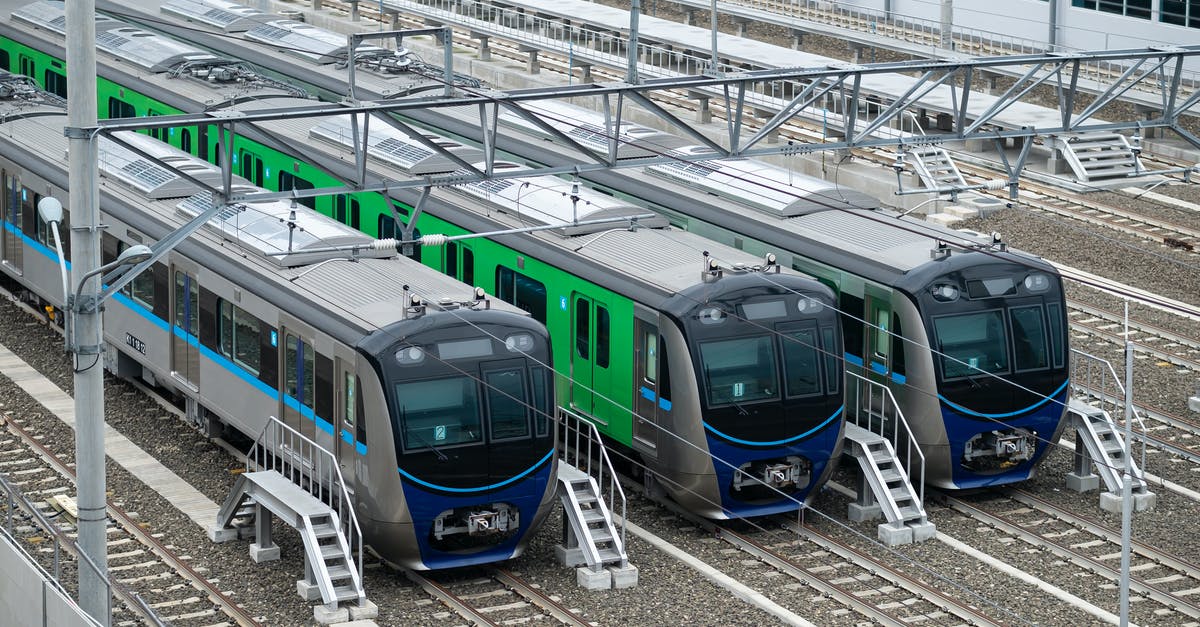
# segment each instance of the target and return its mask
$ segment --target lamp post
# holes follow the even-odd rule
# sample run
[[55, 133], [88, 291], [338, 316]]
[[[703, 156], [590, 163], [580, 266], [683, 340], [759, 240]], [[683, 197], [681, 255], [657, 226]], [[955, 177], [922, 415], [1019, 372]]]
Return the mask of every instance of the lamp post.
[[101, 294], [99, 285], [85, 292], [85, 287], [91, 279], [118, 267], [141, 263], [152, 256], [152, 250], [144, 245], [133, 246], [124, 251], [116, 261], [84, 271], [82, 264], [73, 265], [72, 274], [78, 275], [73, 292], [67, 278], [66, 263], [58, 230], [63, 214], [61, 202], [50, 196], [39, 201], [38, 210], [42, 220], [50, 225], [62, 274], [64, 305], [66, 311], [65, 336], [66, 349], [73, 354], [74, 390], [76, 433], [76, 469], [79, 549], [96, 568], [79, 568], [79, 603], [81, 608], [102, 625], [110, 625], [111, 595], [107, 580], [106, 527], [107, 523], [105, 470], [102, 348], [103, 344], [100, 305], [108, 294]]

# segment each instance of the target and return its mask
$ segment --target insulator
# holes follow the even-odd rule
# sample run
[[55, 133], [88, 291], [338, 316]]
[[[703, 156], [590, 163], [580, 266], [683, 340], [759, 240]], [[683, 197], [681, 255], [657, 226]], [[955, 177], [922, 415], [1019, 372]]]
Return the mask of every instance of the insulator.
[[423, 235], [420, 239], [421, 246], [441, 246], [446, 244], [447, 240], [447, 236], [443, 234], [429, 234], [427, 235]]

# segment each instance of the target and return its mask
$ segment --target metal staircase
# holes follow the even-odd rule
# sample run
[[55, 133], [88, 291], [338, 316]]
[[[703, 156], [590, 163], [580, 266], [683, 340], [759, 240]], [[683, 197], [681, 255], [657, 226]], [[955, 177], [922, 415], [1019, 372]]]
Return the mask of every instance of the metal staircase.
[[[869, 520], [882, 514], [886, 521], [878, 526], [878, 537], [885, 545], [892, 546], [927, 540], [935, 535], [935, 527], [928, 519], [923, 504], [924, 474], [924, 457], [913, 440], [911, 432], [889, 388], [852, 372], [847, 372], [848, 399], [857, 399], [848, 410], [845, 438], [848, 452], [857, 459], [860, 469], [856, 503], [850, 503], [848, 517], [856, 521]], [[903, 458], [896, 453], [903, 450]]]
[[914, 156], [913, 166], [925, 187], [938, 190], [950, 188], [963, 188], [967, 185], [961, 173], [947, 151], [939, 145], [924, 145], [911, 148], [910, 154]]
[[352, 501], [333, 454], [272, 416], [247, 459], [247, 470], [239, 476], [219, 511], [212, 537], [219, 542], [239, 536], [238, 530], [252, 524], [255, 541], [250, 548], [251, 557], [258, 563], [279, 558], [279, 549], [271, 540], [271, 522], [273, 515], [297, 530], [304, 544], [306, 579], [297, 582], [297, 590], [308, 600], [319, 600], [332, 612], [342, 603], [353, 602], [360, 607], [368, 605], [362, 581], [362, 534], [352, 507]]
[[1140, 162], [1139, 157], [1125, 136], [1114, 132], [1094, 132], [1053, 138], [1053, 147], [1059, 150], [1072, 169], [1077, 180], [1084, 183], [1148, 174]]
[[[633, 587], [637, 581], [637, 569], [628, 562], [624, 524], [626, 499], [594, 424], [569, 411], [560, 409], [558, 417], [561, 440], [567, 444], [560, 448], [560, 462], [558, 466], [558, 494], [563, 507], [564, 543], [556, 548], [561, 562], [577, 568], [577, 580], [582, 587], [593, 589]], [[620, 526], [606, 503], [606, 497], [620, 507]]]
[[[1111, 414], [1122, 409], [1126, 391], [1109, 361], [1072, 348], [1071, 355], [1071, 379], [1075, 394], [1068, 402], [1067, 413], [1070, 426], [1075, 433], [1074, 469], [1067, 477], [1067, 487], [1078, 492], [1090, 491], [1099, 488], [1099, 482], [1103, 481], [1107, 491], [1100, 494], [1100, 507], [1106, 511], [1119, 512], [1122, 508], [1121, 500], [1125, 470], [1130, 472], [1134, 511], [1150, 510], [1156, 503], [1156, 495], [1149, 491], [1143, 469], [1145, 465], [1145, 445], [1143, 440], [1140, 466], [1134, 458], [1132, 443], [1125, 440]], [[1131, 416], [1134, 425], [1143, 433], [1146, 428], [1134, 407]]]

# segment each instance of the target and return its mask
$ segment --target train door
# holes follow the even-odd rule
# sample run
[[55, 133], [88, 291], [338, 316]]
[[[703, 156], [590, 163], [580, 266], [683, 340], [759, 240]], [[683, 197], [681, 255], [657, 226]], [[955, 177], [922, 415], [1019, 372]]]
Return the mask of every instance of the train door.
[[295, 322], [291, 322], [281, 317], [283, 345], [281, 353], [283, 364], [281, 381], [280, 410], [284, 423], [311, 440], [316, 441], [316, 428], [314, 402], [316, 391], [316, 353], [314, 348], [312, 331]]
[[22, 195], [29, 192], [22, 191], [18, 176], [6, 172], [3, 177], [4, 181], [3, 216], [3, 235], [0, 252], [3, 262], [18, 274], [22, 273], [21, 268], [22, 251], [20, 245], [20, 238]]
[[656, 454], [659, 436], [658, 408], [659, 404], [659, 331], [656, 324], [642, 317], [641, 312], [636, 312], [634, 322], [635, 358], [633, 439], [639, 450], [652, 456]]
[[199, 288], [197, 278], [197, 268], [189, 264], [176, 262], [172, 266], [172, 278], [171, 289], [173, 293], [172, 304], [172, 372], [174, 376], [194, 389], [199, 388], [199, 344], [198, 340], [199, 318]]
[[359, 422], [365, 418], [360, 413], [358, 408], [359, 398], [358, 382], [355, 372], [355, 358], [353, 352], [339, 348], [335, 360], [335, 414], [334, 418], [337, 456], [341, 474], [348, 488], [353, 492], [357, 485], [357, 469], [360, 460], [359, 447], [364, 446], [363, 427]]
[[603, 400], [611, 395], [610, 381], [610, 337], [611, 321], [608, 306], [594, 299], [575, 293], [573, 297], [573, 309], [572, 313], [573, 329], [571, 402], [573, 407], [589, 416], [595, 416], [607, 420], [613, 413], [610, 402]]

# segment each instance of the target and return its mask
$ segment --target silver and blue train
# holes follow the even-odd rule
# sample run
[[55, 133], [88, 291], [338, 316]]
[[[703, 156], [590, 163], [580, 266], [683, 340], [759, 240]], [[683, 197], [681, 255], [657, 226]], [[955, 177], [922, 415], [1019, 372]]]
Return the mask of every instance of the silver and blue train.
[[[366, 543], [388, 562], [412, 569], [437, 569], [504, 560], [519, 555], [555, 503], [554, 373], [546, 328], [519, 309], [409, 259], [342, 224], [284, 201], [230, 205], [116, 295], [104, 310], [105, 367], [121, 376], [143, 379], [177, 394], [199, 425], [230, 427], [254, 438], [273, 415], [335, 454], [354, 502]], [[59, 307], [63, 301], [60, 268], [49, 230], [35, 212], [39, 201], [48, 194], [67, 204], [65, 116], [51, 108], [24, 105], [0, 124], [3, 236], [0, 240], [0, 272], [9, 286], [41, 304]], [[100, 155], [103, 262], [112, 261], [126, 246], [156, 242], [210, 205], [210, 194], [128, 148], [102, 138]], [[124, 140], [207, 181], [220, 181], [220, 170], [142, 134], [121, 133]]]

